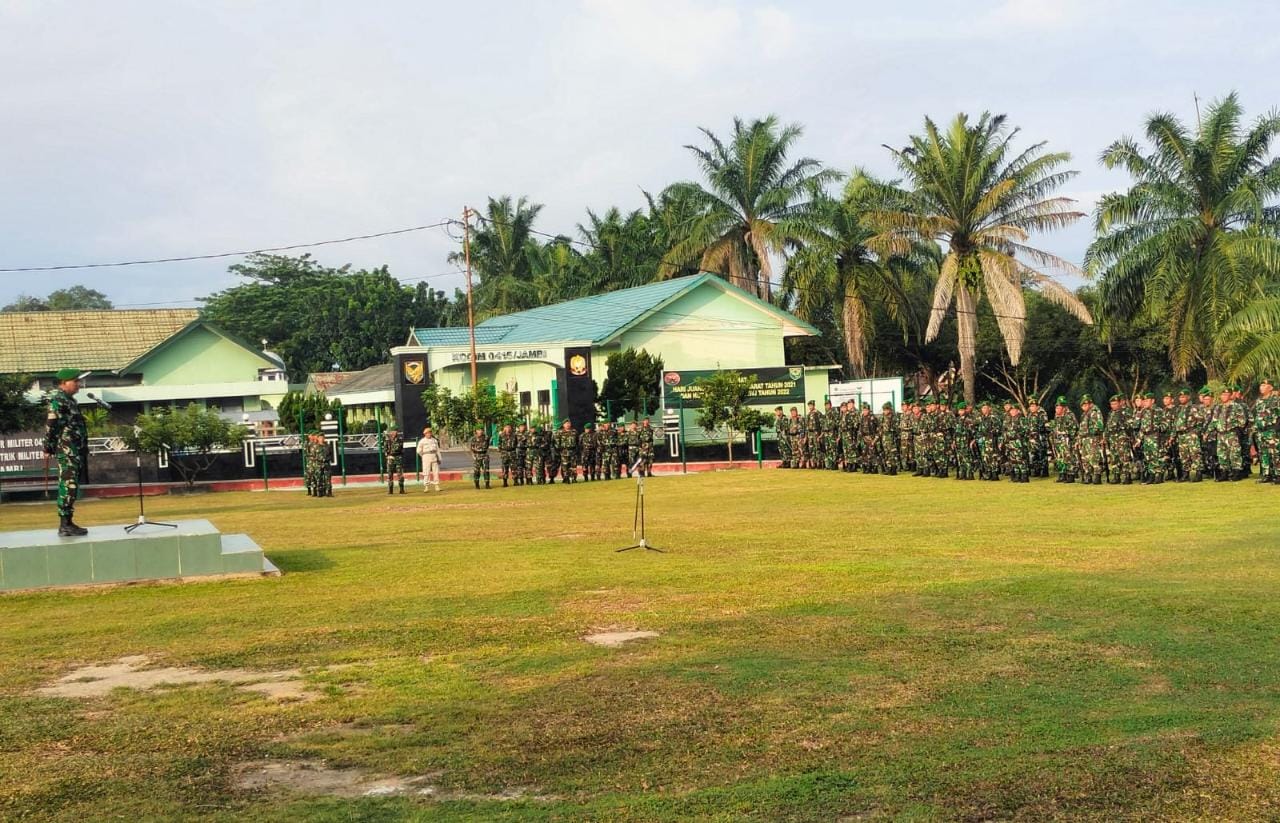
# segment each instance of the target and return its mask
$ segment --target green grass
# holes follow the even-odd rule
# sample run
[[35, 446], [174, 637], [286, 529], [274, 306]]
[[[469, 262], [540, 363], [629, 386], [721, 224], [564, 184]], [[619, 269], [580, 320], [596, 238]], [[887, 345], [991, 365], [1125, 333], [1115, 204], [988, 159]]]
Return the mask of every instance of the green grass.
[[[225, 532], [247, 531], [285, 572], [283, 578], [0, 597], [0, 818], [43, 820], [234, 818], [262, 820], [534, 819], [685, 820], [1273, 818], [1280, 815], [1280, 597], [1280, 489], [1248, 483], [1142, 488], [996, 484], [806, 472], [738, 472], [653, 479], [649, 485], [650, 537], [669, 554], [611, 551], [629, 541], [635, 485], [626, 482], [477, 492], [459, 484], [436, 496], [352, 490], [320, 502], [295, 493], [239, 493], [148, 501], [154, 518], [207, 517]], [[170, 665], [272, 669], [303, 666], [322, 700], [284, 704], [218, 684], [116, 694], [92, 703], [37, 696], [32, 691], [78, 665], [136, 654]], [[265, 758], [314, 758], [384, 774], [433, 774], [440, 789], [475, 800], [347, 799], [233, 790], [236, 765]], [[662, 637], [617, 649], [589, 647], [580, 637], [605, 628], [657, 630]], [[0, 529], [48, 527], [52, 506], [0, 507]], [[86, 502], [76, 519], [88, 524], [129, 522], [132, 503]], [[484, 798], [520, 786], [544, 798], [510, 801]]]

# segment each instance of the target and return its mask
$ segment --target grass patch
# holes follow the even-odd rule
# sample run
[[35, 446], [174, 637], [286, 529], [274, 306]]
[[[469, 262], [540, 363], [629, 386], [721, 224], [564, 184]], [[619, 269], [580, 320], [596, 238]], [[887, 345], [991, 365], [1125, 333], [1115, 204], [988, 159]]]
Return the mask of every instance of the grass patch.
[[[990, 484], [808, 472], [736, 472], [652, 479], [648, 487], [651, 539], [670, 553], [613, 553], [629, 541], [634, 489], [629, 482], [477, 491], [455, 484], [440, 496], [353, 490], [319, 501], [294, 493], [239, 493], [149, 501], [155, 518], [207, 517], [225, 532], [248, 532], [287, 573], [282, 578], [0, 597], [0, 817], [37, 820], [133, 819], [296, 820], [506, 819], [733, 820], [1273, 817], [1280, 813], [1280, 685], [1278, 524], [1257, 514], [1276, 505], [1274, 489], [1244, 484], [1131, 488]], [[88, 701], [43, 697], [32, 692], [80, 666], [130, 655], [148, 655], [157, 666], [268, 670], [299, 668], [318, 701], [283, 703], [221, 683], [128, 692]], [[383, 776], [429, 776], [439, 796], [338, 798], [235, 788], [240, 764], [271, 758], [313, 761]], [[0, 520], [6, 530], [48, 526], [53, 507], [5, 505]], [[77, 514], [86, 525], [131, 521], [129, 501], [90, 501]], [[608, 649], [582, 642], [593, 631], [659, 631], [659, 637]]]

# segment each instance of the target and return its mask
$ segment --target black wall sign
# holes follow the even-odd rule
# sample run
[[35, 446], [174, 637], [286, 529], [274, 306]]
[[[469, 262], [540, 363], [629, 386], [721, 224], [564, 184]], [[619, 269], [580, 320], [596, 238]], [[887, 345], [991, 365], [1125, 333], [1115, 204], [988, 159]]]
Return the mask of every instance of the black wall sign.
[[409, 441], [417, 440], [428, 421], [421, 394], [430, 384], [428, 360], [426, 354], [398, 354], [393, 359], [395, 384], [394, 395], [396, 420], [405, 439]]
[[564, 349], [565, 363], [565, 414], [571, 421], [576, 430], [581, 431], [587, 423], [593, 423], [596, 419], [596, 401], [597, 389], [592, 376], [590, 347], [573, 347]]

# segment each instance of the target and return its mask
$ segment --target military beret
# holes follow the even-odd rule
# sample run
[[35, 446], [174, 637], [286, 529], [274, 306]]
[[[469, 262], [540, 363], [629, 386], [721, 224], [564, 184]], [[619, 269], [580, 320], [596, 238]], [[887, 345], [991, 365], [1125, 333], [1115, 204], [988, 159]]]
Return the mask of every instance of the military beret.
[[1027, 401], [1029, 406], [1040, 406], [1039, 402], [1035, 398], [1031, 398]]
[[967, 408], [967, 403], [964, 401], [958, 401], [955, 405], [955, 409], [963, 409]]
[[1091, 403], [1093, 402], [1090, 394], [1083, 394], [1080, 400], [1081, 404], [1087, 403]]
[[1233, 384], [1230, 386], [1230, 390], [1234, 392], [1238, 392], [1241, 391], [1241, 387], [1237, 384]]
[[1271, 378], [1267, 377], [1264, 377], [1259, 380], [1259, 385], [1273, 385]]
[[1067, 403], [1067, 399], [1064, 395], [1059, 395], [1056, 400], [1056, 404], [1065, 406]]
[[1110, 395], [1109, 401], [1116, 402], [1120, 401], [1122, 399], [1121, 395], [1117, 394]]
[[1154, 399], [1155, 396], [1153, 392], [1147, 391], [1141, 395], [1143, 399]]
[[80, 370], [71, 368], [64, 368], [57, 371], [55, 375], [56, 379], [60, 382], [77, 379], [79, 379], [82, 373]]
[[1181, 395], [1190, 395], [1191, 391], [1189, 387], [1185, 387], [1180, 388], [1178, 393], [1181, 397]]
[[870, 405], [868, 402], [864, 402], [862, 403], [861, 404], [861, 408], [864, 409], [870, 409]]
[[1162, 395], [1162, 397], [1168, 397], [1172, 398], [1173, 394], [1171, 390], [1165, 390]]
[[893, 406], [892, 402], [886, 401], [886, 402], [882, 404], [882, 409], [891, 409], [894, 407]]

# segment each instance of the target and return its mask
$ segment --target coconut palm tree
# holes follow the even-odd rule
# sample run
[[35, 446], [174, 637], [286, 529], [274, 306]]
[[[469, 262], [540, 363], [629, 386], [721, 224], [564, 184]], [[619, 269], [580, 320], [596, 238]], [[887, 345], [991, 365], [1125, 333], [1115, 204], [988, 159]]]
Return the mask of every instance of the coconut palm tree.
[[802, 319], [812, 322], [833, 314], [844, 345], [846, 359], [854, 376], [859, 376], [865, 371], [869, 336], [873, 332], [872, 304], [883, 305], [889, 317], [905, 330], [910, 304], [908, 293], [914, 283], [923, 277], [919, 265], [925, 253], [884, 258], [872, 251], [868, 243], [877, 233], [865, 219], [868, 213], [902, 201], [902, 193], [856, 168], [845, 185], [842, 197], [815, 196], [814, 205], [820, 227], [818, 232], [787, 258], [782, 281], [784, 299]]
[[697, 158], [706, 178], [706, 186], [696, 182], [675, 183], [666, 193], [672, 199], [691, 207], [695, 216], [684, 225], [663, 260], [659, 275], [669, 278], [696, 261], [700, 269], [721, 274], [732, 283], [767, 300], [771, 296], [772, 274], [771, 254], [780, 254], [786, 245], [806, 237], [814, 230], [815, 212], [812, 193], [840, 176], [809, 157], [788, 164], [787, 155], [803, 131], [798, 125], [779, 126], [775, 116], [747, 123], [735, 117], [732, 137], [725, 143], [707, 128], [701, 129], [710, 147], [686, 146]]
[[[538, 306], [538, 290], [534, 283], [534, 260], [538, 245], [532, 240], [531, 226], [542, 208], [541, 204], [531, 203], [523, 196], [514, 203], [509, 195], [497, 199], [489, 198], [484, 214], [476, 214], [479, 224], [471, 233], [471, 265], [479, 278], [474, 293], [478, 317], [501, 315]], [[463, 252], [449, 254], [449, 262], [459, 266], [463, 261]]]
[[1135, 181], [1127, 191], [1107, 195], [1099, 202], [1095, 217], [1097, 236], [1084, 259], [1089, 273], [1099, 275], [1104, 316], [1127, 320], [1143, 312], [1167, 318], [1169, 359], [1179, 379], [1200, 364], [1212, 379], [1222, 373], [1226, 364], [1218, 344], [1224, 322], [1260, 294], [1263, 284], [1280, 276], [1280, 211], [1274, 203], [1280, 188], [1280, 160], [1268, 157], [1272, 141], [1280, 131], [1280, 115], [1263, 116], [1246, 132], [1241, 125], [1243, 114], [1235, 94], [1212, 103], [1193, 134], [1172, 114], [1154, 114], [1146, 120], [1147, 151], [1130, 137], [1115, 142], [1101, 154], [1105, 167], [1126, 169]]
[[908, 255], [912, 242], [938, 242], [943, 252], [926, 333], [926, 343], [936, 338], [951, 306], [955, 305], [961, 373], [967, 402], [974, 402], [977, 305], [983, 295], [991, 304], [1011, 365], [1018, 364], [1025, 332], [1026, 312], [1022, 288], [1037, 288], [1048, 300], [1062, 306], [1086, 324], [1093, 320], [1086, 306], [1061, 284], [1031, 264], [1075, 272], [1073, 264], [1028, 244], [1032, 232], [1062, 228], [1083, 216], [1068, 198], [1048, 196], [1076, 173], [1061, 167], [1070, 160], [1067, 153], [1045, 153], [1042, 142], [1015, 153], [1011, 145], [1019, 130], [1007, 128], [1005, 116], [985, 113], [974, 123], [960, 113], [944, 132], [926, 117], [924, 135], [912, 136], [906, 148], [890, 149], [909, 186], [903, 206], [870, 214], [867, 219], [881, 232], [867, 244], [881, 256]]

